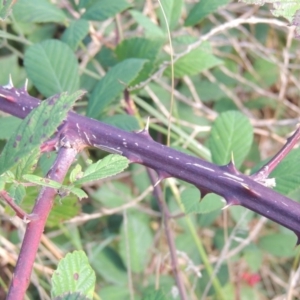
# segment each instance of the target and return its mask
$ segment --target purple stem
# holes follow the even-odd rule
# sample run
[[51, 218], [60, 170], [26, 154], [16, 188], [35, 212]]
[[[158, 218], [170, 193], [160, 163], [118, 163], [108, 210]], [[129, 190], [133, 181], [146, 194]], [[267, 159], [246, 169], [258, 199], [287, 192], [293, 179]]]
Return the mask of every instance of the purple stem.
[[[170, 215], [168, 208], [163, 198], [161, 187], [159, 185], [155, 185], [153, 193], [156, 199], [162, 214], [163, 221], [165, 233], [167, 238], [171, 261], [172, 269], [173, 274], [177, 285], [181, 300], [187, 300], [186, 290], [182, 280], [181, 275], [178, 268], [178, 262], [176, 252], [176, 248], [173, 235], [169, 225]], [[156, 182], [156, 175], [154, 170], [147, 168], [148, 173], [151, 181], [154, 186]]]
[[[214, 164], [192, 156], [185, 154], [160, 144], [152, 140], [146, 129], [139, 132], [128, 132], [86, 117], [70, 112], [67, 119], [65, 128], [72, 129], [73, 139], [88, 146], [102, 149], [113, 153], [117, 153], [127, 157], [132, 162], [142, 164], [155, 170], [161, 179], [168, 177], [175, 177], [195, 185], [200, 189], [202, 193], [212, 192], [221, 195], [226, 199], [228, 206], [233, 205], [241, 205], [270, 219], [294, 231], [298, 238], [299, 244], [300, 230], [300, 204], [266, 187], [248, 176], [241, 174], [232, 163], [224, 166], [218, 166]], [[23, 118], [35, 107], [39, 105], [39, 101], [29, 95], [23, 90], [18, 90], [14, 88], [6, 88], [0, 87], [0, 110], [21, 118]]]
[[[57, 192], [55, 189], [47, 187], [43, 187], [37, 199], [31, 214], [29, 216], [36, 216], [28, 223], [18, 259], [9, 290], [6, 300], [24, 299], [25, 294], [28, 287], [33, 266], [40, 242], [41, 237], [44, 231], [45, 224], [52, 207]], [[78, 151], [74, 148], [67, 148], [63, 147], [58, 150], [58, 155], [52, 167], [46, 177], [50, 179], [61, 183], [75, 158]]]

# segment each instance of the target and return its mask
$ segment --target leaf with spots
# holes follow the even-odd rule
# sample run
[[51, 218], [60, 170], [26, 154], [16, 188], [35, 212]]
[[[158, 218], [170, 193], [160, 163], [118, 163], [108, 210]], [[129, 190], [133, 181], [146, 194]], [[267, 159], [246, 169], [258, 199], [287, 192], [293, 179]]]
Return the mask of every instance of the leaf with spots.
[[79, 91], [70, 95], [64, 94], [58, 97], [52, 97], [42, 102], [37, 108], [32, 110], [30, 114], [22, 121], [14, 134], [10, 137], [3, 150], [0, 157], [0, 174], [1, 174], [19, 163], [21, 159], [28, 155], [40, 147], [41, 144], [47, 140], [54, 134], [58, 127], [66, 118], [69, 111], [77, 99], [78, 99], [83, 95], [84, 91]]
[[75, 181], [74, 184], [77, 185], [92, 181], [98, 180], [104, 178], [115, 175], [121, 172], [126, 168], [127, 168], [129, 162], [127, 158], [119, 155], [113, 154], [107, 156], [103, 159], [89, 166], [84, 172], [81, 178]]
[[74, 293], [76, 292], [86, 296], [92, 300], [95, 286], [96, 278], [95, 273], [88, 262], [88, 258], [83, 251], [75, 251], [66, 255], [59, 263], [57, 269], [54, 273], [52, 277], [52, 285], [51, 294], [52, 298], [60, 296], [67, 293]]
[[237, 111], [229, 111], [219, 115], [219, 117], [215, 121], [212, 127], [209, 142], [210, 147], [212, 156], [212, 161], [217, 164], [224, 165], [228, 163], [231, 159], [231, 155], [233, 154], [234, 161], [237, 168], [241, 166], [251, 147], [253, 139], [253, 129], [247, 117], [241, 113]]

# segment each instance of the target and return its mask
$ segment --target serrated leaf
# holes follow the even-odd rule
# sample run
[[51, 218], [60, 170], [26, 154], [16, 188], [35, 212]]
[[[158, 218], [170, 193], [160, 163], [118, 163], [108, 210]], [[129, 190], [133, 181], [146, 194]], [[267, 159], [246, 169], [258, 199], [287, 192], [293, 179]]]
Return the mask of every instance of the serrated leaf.
[[65, 293], [74, 292], [78, 292], [83, 294], [92, 299], [96, 280], [95, 273], [89, 264], [88, 259], [86, 255], [83, 251], [76, 251], [67, 254], [59, 263], [57, 269], [53, 274], [52, 279], [52, 284], [51, 293], [52, 297], [56, 297]]
[[132, 86], [136, 85], [141, 82], [146, 80], [151, 74], [155, 68], [158, 55], [161, 50], [162, 44], [161, 40], [153, 40], [140, 37], [135, 38], [127, 39], [122, 42], [116, 47], [115, 51], [117, 58], [121, 61], [131, 58], [147, 59], [148, 61], [144, 65], [138, 76], [131, 82]]
[[85, 183], [91, 181], [102, 179], [111, 176], [115, 175], [123, 171], [127, 167], [129, 163], [128, 159], [122, 156], [114, 154], [111, 154], [100, 160], [98, 162], [91, 165], [84, 171], [83, 176], [83, 177], [75, 181], [74, 184], [77, 185]]
[[15, 18], [18, 22], [31, 23], [46, 23], [50, 22], [63, 23], [67, 18], [63, 11], [63, 10], [51, 3], [47, 0], [18, 0], [14, 8], [13, 13]]
[[13, 0], [5, 0], [7, 1], [2, 0], [1, 2], [0, 0], [0, 20], [2, 20], [4, 21], [8, 16], [11, 12], [12, 8], [12, 7], [15, 3], [17, 1]]
[[82, 16], [83, 19], [85, 19], [97, 21], [103, 21], [107, 19], [115, 16], [116, 14], [121, 12], [130, 7], [129, 3], [128, 3], [124, 0], [111, 0], [107, 1], [94, 1], [94, 3], [87, 8], [85, 12]]
[[231, 155], [233, 154], [234, 161], [237, 168], [241, 166], [251, 147], [253, 139], [253, 129], [247, 117], [241, 113], [237, 111], [229, 111], [219, 115], [215, 121], [212, 127], [209, 142], [213, 162], [219, 165], [223, 165], [228, 164], [231, 159]]
[[6, 144], [0, 156], [0, 174], [1, 174], [18, 163], [21, 159], [39, 147], [44, 142], [51, 137], [58, 127], [66, 117], [69, 111], [77, 99], [83, 95], [83, 91], [79, 91], [71, 95], [63, 94], [59, 97], [53, 97], [41, 102], [39, 106], [31, 111], [29, 115], [22, 121], [17, 130], [11, 137]]
[[87, 112], [88, 116], [93, 118], [97, 118], [104, 108], [114, 100], [115, 100], [117, 96], [129, 86], [132, 81], [136, 78], [146, 62], [146, 60], [142, 59], [128, 59], [119, 63], [110, 69], [107, 73], [98, 83], [93, 91], [91, 96], [89, 100]]
[[25, 53], [24, 62], [25, 68], [29, 78], [42, 94], [48, 97], [58, 93], [67, 92], [72, 93], [79, 89], [79, 76], [77, 59], [71, 49], [63, 42], [56, 40], [47, 40], [30, 47]]
[[208, 15], [212, 13], [218, 9], [221, 6], [228, 4], [231, 0], [201, 0], [201, 1], [195, 4], [191, 9], [186, 20], [184, 25], [187, 26], [193, 26], [200, 22], [202, 20]]
[[29, 182], [39, 185], [56, 189], [60, 189], [62, 185], [59, 183], [50, 179], [41, 177], [36, 175], [29, 174], [25, 174], [24, 176], [23, 174], [23, 179]]
[[259, 248], [263, 249], [266, 253], [279, 257], [291, 257], [295, 255], [295, 251], [296, 251], [295, 247], [297, 239], [295, 235], [291, 234], [276, 233], [272, 234], [271, 234], [261, 237], [258, 244]]
[[26, 195], [26, 191], [24, 186], [20, 184], [13, 184], [10, 188], [8, 192], [9, 192], [10, 197], [13, 198], [14, 202], [19, 205], [20, 204], [21, 204], [23, 200]]
[[277, 191], [283, 194], [288, 196], [300, 188], [300, 170], [299, 165], [300, 149], [296, 149], [291, 151], [269, 176], [271, 178], [276, 178], [276, 186], [273, 188]]
[[79, 45], [80, 43], [85, 37], [88, 33], [89, 29], [89, 25], [88, 21], [80, 19], [78, 20], [72, 21], [69, 26], [64, 32], [61, 38], [62, 41], [69, 45], [70, 48], [75, 51]]
[[[212, 54], [212, 48], [208, 42], [203, 42], [199, 48], [193, 50], [184, 56], [178, 59], [174, 64], [174, 75], [176, 78], [180, 78], [186, 75], [190, 75], [189, 76], [198, 74], [203, 71], [211, 68], [222, 63], [222, 60], [219, 59]], [[171, 68], [169, 67], [165, 70], [165, 75], [171, 77]]]
[[[132, 272], [139, 273], [144, 271], [147, 264], [150, 258], [149, 252], [153, 241], [153, 237], [146, 218], [142, 215], [140, 215], [133, 213], [128, 213], [127, 222], [123, 222], [121, 227], [120, 244], [120, 254], [123, 260], [124, 264], [130, 268]], [[128, 256], [130, 256], [130, 260], [128, 262]]]
[[[160, 0], [161, 4], [164, 10], [170, 32], [171, 31], [176, 27], [180, 18], [181, 12], [183, 5], [183, 0]], [[164, 16], [162, 12], [161, 7], [159, 7], [158, 12], [160, 23], [164, 29], [165, 27], [166, 29], [165, 21], [166, 23]]]
[[150, 38], [164, 38], [165, 35], [161, 28], [151, 21], [150, 19], [140, 12], [136, 10], [130, 10], [130, 13], [132, 17], [140, 26], [144, 28], [145, 32], [145, 37]]

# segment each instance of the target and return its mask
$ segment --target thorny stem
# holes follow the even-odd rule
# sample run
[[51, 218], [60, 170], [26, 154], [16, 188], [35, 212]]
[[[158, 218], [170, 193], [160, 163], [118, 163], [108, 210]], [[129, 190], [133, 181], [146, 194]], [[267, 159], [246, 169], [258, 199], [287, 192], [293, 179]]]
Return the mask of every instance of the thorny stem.
[[[65, 122], [64, 129], [60, 134], [64, 134], [71, 145], [80, 141], [81, 147], [88, 146], [120, 154], [126, 157], [133, 163], [138, 163], [155, 170], [158, 174], [160, 180], [169, 177], [174, 177], [193, 184], [201, 190], [201, 195], [211, 191], [222, 196], [227, 200], [227, 207], [233, 205], [241, 205], [270, 219], [290, 229], [297, 235], [299, 244], [300, 232], [300, 204], [264, 186], [255, 178], [242, 174], [237, 170], [232, 162], [224, 166], [219, 166], [180, 152], [153, 141], [147, 129], [137, 132], [130, 133], [89, 118], [70, 112]], [[16, 269], [16, 275], [13, 279], [11, 289], [16, 292], [19, 286], [26, 289], [40, 238], [56, 192], [48, 188], [43, 188], [33, 211], [40, 219], [29, 222]], [[16, 89], [11, 86], [0, 87], [0, 110], [20, 118], [25, 118], [40, 102], [36, 99], [28, 95], [25, 89]], [[288, 141], [288, 146], [274, 158], [277, 163], [282, 159], [282, 153], [288, 153], [299, 138], [298, 130]], [[69, 156], [74, 158], [76, 154], [74, 149], [62, 149], [59, 153], [70, 152]], [[63, 172], [66, 172], [72, 161], [63, 159]], [[54, 168], [62, 171], [56, 163], [49, 173], [55, 179]], [[15, 299], [22, 299], [19, 297], [9, 296], [8, 300]], [[271, 168], [275, 167], [276, 163], [272, 163]], [[62, 180], [62, 175], [56, 181]]]
[[170, 218], [170, 214], [167, 206], [164, 200], [160, 185], [155, 186], [156, 180], [156, 176], [155, 171], [151, 170], [152, 169], [147, 168], [148, 173], [151, 181], [154, 187], [153, 193], [156, 199], [161, 212], [164, 226], [165, 233], [167, 238], [171, 261], [173, 275], [174, 275], [177, 286], [180, 296], [180, 300], [188, 300], [185, 289], [179, 270], [175, 244], [173, 235], [169, 225]]
[[[210, 192], [223, 196], [227, 202], [227, 207], [233, 205], [240, 205], [260, 214], [280, 224], [293, 231], [299, 239], [300, 235], [300, 204], [282, 195], [263, 185], [252, 178], [241, 173], [237, 170], [232, 162], [224, 166], [218, 166], [214, 164], [192, 156], [182, 153], [153, 141], [147, 130], [143, 130], [139, 132], [127, 132], [122, 130], [95, 120], [70, 112], [65, 123], [66, 129], [72, 129], [72, 141], [78, 140], [86, 145], [104, 150], [108, 152], [121, 154], [126, 157], [133, 163], [138, 163], [154, 169], [159, 175], [160, 180], [171, 176], [193, 184], [201, 190], [201, 195]], [[0, 87], [0, 110], [23, 119], [34, 108], [39, 105], [39, 101], [28, 95], [24, 89], [17, 89], [10, 86], [6, 87]]]
[[[7, 297], [6, 299], [9, 300], [24, 299], [24, 297], [30, 281], [30, 277], [35, 258], [37, 252], [47, 219], [53, 205], [54, 200], [57, 193], [55, 189], [47, 187], [43, 187], [40, 192], [33, 209], [31, 215], [36, 217], [28, 223], [18, 259]], [[52, 167], [49, 171], [46, 177], [61, 183], [63, 180], [68, 170], [75, 158], [77, 153], [77, 150], [73, 148], [67, 148], [63, 147], [59, 149], [57, 157]]]
[[277, 166], [286, 156], [294, 147], [298, 142], [300, 139], [300, 125], [296, 130], [293, 135], [288, 138], [285, 144], [275, 156], [259, 170], [254, 174], [251, 177], [255, 180], [262, 183]]

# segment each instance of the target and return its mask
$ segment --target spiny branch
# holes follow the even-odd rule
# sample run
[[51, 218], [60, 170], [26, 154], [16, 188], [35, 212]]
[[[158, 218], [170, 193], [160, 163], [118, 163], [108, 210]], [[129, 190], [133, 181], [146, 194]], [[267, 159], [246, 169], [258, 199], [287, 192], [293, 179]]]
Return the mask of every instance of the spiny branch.
[[[223, 196], [227, 202], [227, 206], [236, 205], [241, 205], [270, 219], [294, 231], [298, 238], [299, 244], [300, 230], [300, 204], [266, 187], [249, 176], [243, 175], [237, 170], [232, 162], [224, 166], [218, 166], [200, 159], [180, 152], [153, 141], [147, 130], [143, 130], [139, 132], [127, 132], [122, 130], [89, 118], [70, 112], [65, 123], [66, 130], [72, 129], [72, 136], [68, 136], [69, 140], [76, 141], [87, 146], [102, 149], [108, 152], [117, 153], [127, 157], [131, 162], [142, 164], [155, 170], [158, 174], [159, 179], [163, 179], [169, 177], [175, 177], [195, 185], [199, 188], [202, 194], [212, 192]], [[29, 95], [22, 89], [19, 90], [11, 87], [0, 87], [0, 110], [21, 118], [23, 118], [35, 107], [39, 105], [39, 101]]]

